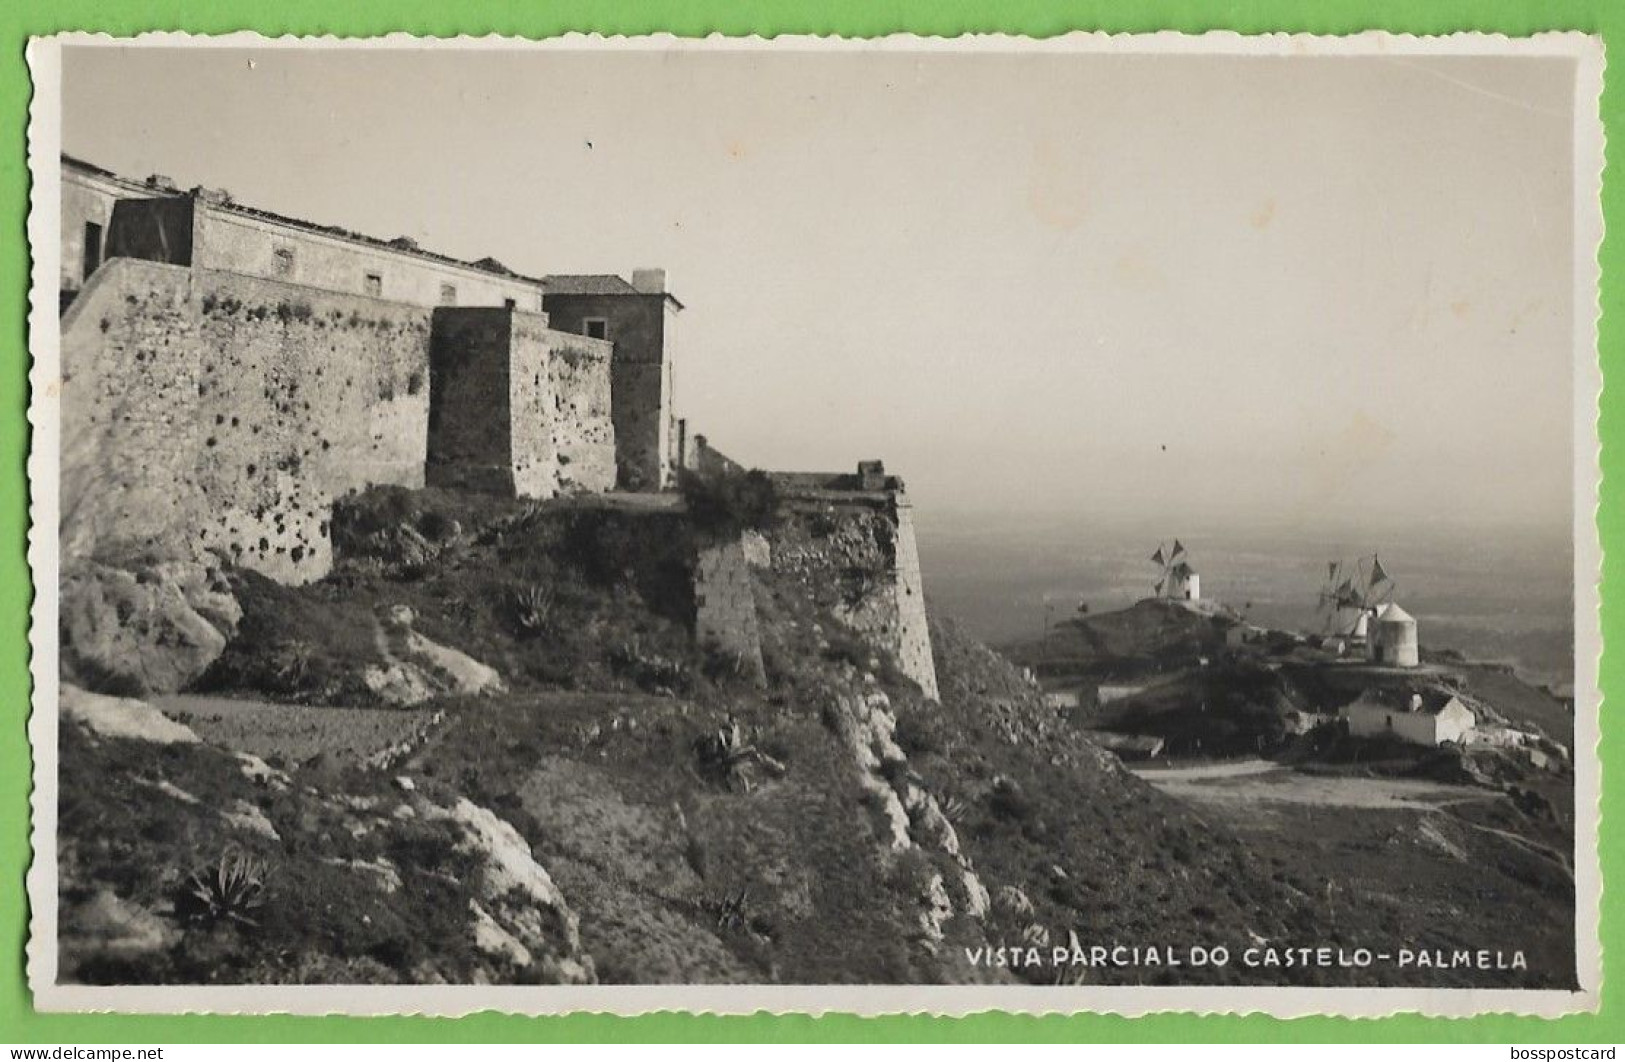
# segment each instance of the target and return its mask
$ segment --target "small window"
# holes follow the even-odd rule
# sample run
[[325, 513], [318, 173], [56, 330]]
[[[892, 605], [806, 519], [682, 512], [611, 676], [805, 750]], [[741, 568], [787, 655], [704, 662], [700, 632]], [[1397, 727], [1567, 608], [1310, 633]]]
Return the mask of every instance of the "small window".
[[451, 284], [442, 284], [440, 288], [440, 305], [453, 306], [457, 304], [457, 291], [455, 286]]
[[505, 298], [503, 301], [504, 307], [509, 310], [513, 310], [517, 308], [516, 300], [512, 298]]
[[383, 283], [382, 273], [370, 272], [365, 274], [364, 281], [364, 291], [366, 295], [377, 297], [382, 295]]
[[101, 225], [96, 223], [86, 223], [84, 229], [83, 260], [83, 278], [88, 279], [101, 264], [103, 230]]
[[608, 339], [608, 323], [606, 319], [600, 318], [589, 318], [584, 320], [583, 334], [590, 338], [604, 340]]
[[289, 247], [279, 247], [274, 250], [274, 272], [277, 277], [290, 277], [294, 275], [295, 265], [295, 255], [293, 249]]

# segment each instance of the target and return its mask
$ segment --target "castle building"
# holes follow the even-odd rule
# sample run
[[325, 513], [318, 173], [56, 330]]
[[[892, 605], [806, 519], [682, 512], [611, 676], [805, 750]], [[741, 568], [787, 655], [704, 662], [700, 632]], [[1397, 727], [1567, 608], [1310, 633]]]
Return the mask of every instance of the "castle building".
[[169, 179], [155, 175], [139, 183], [63, 155], [62, 238], [62, 280], [64, 292], [76, 292], [103, 261], [123, 257], [229, 272], [341, 293], [351, 293], [429, 307], [444, 305], [503, 306], [542, 313], [542, 281], [520, 276], [493, 259], [467, 262], [425, 250], [406, 237], [386, 241], [237, 204], [227, 192], [200, 188], [180, 192]]
[[[404, 238], [386, 241], [245, 206], [226, 193], [199, 188], [184, 192], [162, 176], [135, 181], [64, 155], [61, 160], [61, 336], [64, 424], [85, 450], [64, 457], [64, 553], [81, 553], [110, 538], [150, 540], [180, 532], [276, 579], [319, 579], [331, 561], [328, 520], [333, 499], [365, 486], [427, 484], [537, 498], [573, 493], [664, 489], [676, 478], [669, 322], [681, 308], [660, 270], [638, 270], [630, 282], [614, 276], [526, 277], [489, 258], [470, 262], [429, 251]], [[551, 323], [548, 303], [556, 303], [565, 327]]]
[[617, 441], [617, 487], [629, 491], [653, 491], [672, 487], [680, 460], [677, 423], [673, 416], [673, 356], [676, 319], [684, 304], [667, 290], [665, 270], [658, 269], [635, 269], [630, 282], [616, 275], [552, 275], [545, 277], [543, 305], [555, 329], [613, 343], [612, 376], [614, 429]]
[[1369, 623], [1367, 637], [1368, 657], [1372, 663], [1396, 667], [1415, 667], [1419, 665], [1419, 646], [1416, 619], [1397, 604], [1390, 602], [1379, 610]]
[[146, 199], [175, 193], [173, 182], [158, 174], [136, 181], [63, 154], [61, 158], [61, 215], [59, 285], [63, 306], [69, 304], [88, 278], [99, 268], [105, 256], [106, 237], [115, 203], [127, 199]]

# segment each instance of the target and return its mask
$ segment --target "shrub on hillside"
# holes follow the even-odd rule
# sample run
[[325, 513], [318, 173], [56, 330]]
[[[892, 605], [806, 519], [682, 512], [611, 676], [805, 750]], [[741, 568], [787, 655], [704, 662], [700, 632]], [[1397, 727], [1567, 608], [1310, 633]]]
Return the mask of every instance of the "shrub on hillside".
[[777, 522], [778, 497], [776, 488], [767, 474], [758, 469], [743, 473], [723, 472], [704, 474], [687, 471], [680, 473], [679, 486], [695, 528], [703, 532], [721, 538], [734, 537], [744, 530], [767, 530]]

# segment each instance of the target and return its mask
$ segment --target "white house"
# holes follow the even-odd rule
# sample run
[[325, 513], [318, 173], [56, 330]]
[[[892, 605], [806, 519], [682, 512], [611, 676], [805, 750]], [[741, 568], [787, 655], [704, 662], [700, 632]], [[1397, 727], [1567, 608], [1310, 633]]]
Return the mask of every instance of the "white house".
[[1200, 575], [1186, 565], [1179, 565], [1168, 577], [1167, 595], [1174, 600], [1191, 601], [1200, 601]]
[[1416, 693], [1400, 690], [1369, 689], [1340, 710], [1339, 714], [1347, 723], [1350, 735], [1360, 737], [1393, 737], [1411, 743], [1430, 747], [1448, 743], [1465, 744], [1473, 738], [1476, 717], [1456, 696], [1443, 691]]
[[1419, 648], [1416, 619], [1395, 603], [1389, 603], [1380, 609], [1368, 627], [1368, 658], [1374, 663], [1397, 667], [1415, 667], [1419, 665]]

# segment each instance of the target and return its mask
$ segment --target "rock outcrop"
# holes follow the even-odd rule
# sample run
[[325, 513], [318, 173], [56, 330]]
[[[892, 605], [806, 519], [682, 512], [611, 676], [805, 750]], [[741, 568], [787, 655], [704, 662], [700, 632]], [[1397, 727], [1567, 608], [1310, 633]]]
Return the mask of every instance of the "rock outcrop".
[[64, 675], [84, 687], [109, 693], [141, 695], [179, 691], [195, 679], [222, 653], [242, 614], [219, 569], [205, 558], [138, 560], [118, 562], [78, 561], [63, 572], [60, 584], [61, 659]]
[[137, 740], [161, 744], [197, 744], [200, 738], [190, 728], [169, 718], [143, 701], [93, 693], [64, 682], [60, 688], [59, 703], [63, 718], [80, 724], [98, 736]]

